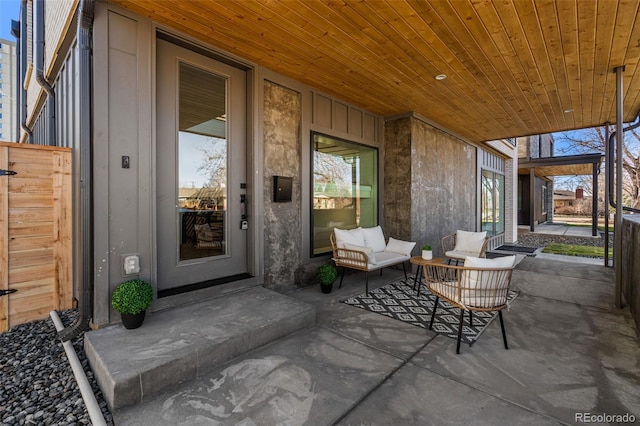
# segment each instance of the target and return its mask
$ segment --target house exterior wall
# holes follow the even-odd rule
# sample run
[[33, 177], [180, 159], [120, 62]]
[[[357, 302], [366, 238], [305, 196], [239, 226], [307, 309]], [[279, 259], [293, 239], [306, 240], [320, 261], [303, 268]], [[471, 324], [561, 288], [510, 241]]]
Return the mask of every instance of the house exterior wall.
[[502, 140], [488, 141], [486, 144], [495, 150], [496, 154], [502, 158], [504, 165], [499, 165], [505, 177], [505, 190], [504, 194], [505, 200], [505, 231], [503, 236], [499, 239], [492, 242], [491, 248], [506, 243], [513, 243], [517, 242], [518, 236], [518, 225], [517, 221], [518, 213], [518, 159], [521, 153], [521, 149], [520, 138], [514, 138], [516, 142], [515, 146], [510, 141]]
[[[288, 291], [296, 281], [296, 273], [302, 262], [302, 223], [301, 152], [302, 137], [301, 132], [301, 93], [267, 81], [264, 85], [264, 183], [264, 242], [265, 246], [264, 257], [264, 286], [279, 291]], [[293, 176], [292, 202], [277, 203], [273, 201], [273, 176]]]
[[[311, 163], [313, 156], [310, 133], [314, 131], [361, 144], [378, 148], [380, 197], [376, 199], [378, 204], [378, 219], [389, 236], [431, 244], [438, 251], [443, 233], [463, 229], [475, 229], [477, 221], [478, 185], [477, 147], [440, 129], [420, 117], [390, 118], [387, 123], [380, 117], [256, 65], [242, 62], [247, 68], [249, 102], [247, 156], [250, 209], [251, 218], [248, 261], [251, 277], [243, 285], [262, 285], [284, 293], [312, 283], [318, 264], [329, 262], [331, 255], [312, 257], [311, 252]], [[136, 254], [140, 257], [141, 277], [156, 285], [156, 246], [155, 179], [159, 172], [155, 164], [155, 42], [157, 29], [152, 21], [105, 2], [96, 2], [93, 37], [93, 162], [94, 326], [101, 326], [118, 321], [119, 317], [110, 307], [110, 294], [121, 281], [133, 277], [124, 275], [122, 261], [123, 255]], [[73, 118], [77, 113], [77, 54], [70, 27], [66, 25], [67, 32], [56, 60], [54, 82], [60, 93], [61, 114], [57, 117], [59, 142], [73, 147], [77, 162], [79, 147], [72, 142], [78, 125]], [[294, 180], [293, 202], [273, 203], [271, 197], [273, 175], [293, 176]], [[124, 154], [130, 158], [130, 169], [121, 168]], [[30, 97], [43, 93], [38, 85], [32, 88]], [[62, 12], [52, 15], [67, 23]], [[77, 5], [73, 4], [66, 12], [73, 14]]]
[[8, 141], [15, 142], [17, 137], [16, 120], [17, 116], [16, 103], [17, 94], [16, 91], [16, 81], [17, 77], [16, 68], [17, 64], [16, 49], [16, 43], [8, 40], [0, 39], [0, 131], [0, 141]]
[[384, 212], [385, 226], [388, 236], [417, 242], [414, 254], [418, 253], [423, 244], [430, 244], [436, 256], [442, 255], [440, 244], [441, 239], [445, 234], [454, 232], [458, 229], [475, 230], [477, 202], [476, 186], [477, 174], [477, 152], [476, 148], [451, 135], [446, 133], [415, 117], [414, 116], [388, 120], [385, 124], [385, 136], [384, 143], [385, 155], [383, 161], [385, 173], [384, 186]]
[[45, 27], [45, 34], [46, 40], [45, 47], [45, 74], [50, 81], [52, 81], [55, 66], [56, 62], [63, 58], [58, 57], [62, 46], [67, 35], [74, 36], [74, 32], [71, 26], [73, 18], [79, 3], [79, 0], [65, 1], [44, 1]]
[[[75, 28], [71, 27], [78, 5], [78, 0], [68, 1], [44, 1], [44, 22], [45, 26], [44, 35], [44, 52], [37, 51], [36, 43], [38, 30], [35, 26], [35, 5], [33, 0], [26, 1], [27, 14], [26, 33], [22, 36], [27, 38], [27, 70], [24, 83], [27, 90], [26, 121], [28, 127], [34, 129], [36, 134], [44, 127], [44, 123], [38, 121], [45, 120], [46, 114], [42, 114], [45, 105], [46, 93], [37, 81], [35, 67], [36, 55], [44, 54], [44, 64], [43, 68], [44, 76], [50, 84], [54, 86], [62, 65], [67, 61], [69, 52], [75, 36]], [[20, 137], [22, 142], [26, 141], [26, 134], [23, 130]], [[67, 140], [64, 144], [56, 143], [56, 146], [71, 146]], [[49, 141], [36, 140], [37, 143], [49, 144]]]
[[[152, 193], [153, 181], [152, 163], [155, 151], [152, 143], [151, 40], [151, 25], [147, 20], [134, 18], [111, 11], [100, 3], [96, 5], [94, 29], [94, 65], [93, 69], [94, 93], [93, 167], [94, 237], [94, 324], [99, 325], [109, 324], [118, 318], [110, 306], [110, 296], [117, 285], [125, 279], [122, 264], [122, 254], [136, 254], [140, 256], [141, 278], [148, 280], [155, 286], [153, 253], [154, 197]], [[121, 159], [123, 155], [129, 156], [131, 168], [123, 169]]]

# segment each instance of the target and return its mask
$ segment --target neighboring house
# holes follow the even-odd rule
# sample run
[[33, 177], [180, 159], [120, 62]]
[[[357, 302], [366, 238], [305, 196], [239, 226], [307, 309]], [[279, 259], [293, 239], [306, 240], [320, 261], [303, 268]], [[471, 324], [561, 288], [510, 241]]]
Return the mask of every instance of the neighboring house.
[[564, 190], [555, 190], [553, 194], [554, 212], [556, 212], [558, 208], [569, 207], [574, 207], [576, 200], [576, 192], [572, 191]]
[[574, 191], [560, 190], [554, 190], [554, 213], [559, 214], [588, 214], [592, 213], [592, 197], [584, 195], [584, 188], [576, 188], [575, 193]]
[[[25, 121], [30, 132], [21, 133], [21, 142], [67, 146], [74, 148], [75, 214], [75, 284], [91, 281], [94, 325], [103, 326], [120, 320], [110, 306], [110, 294], [121, 281], [138, 276], [151, 282], [158, 296], [202, 282], [238, 289], [259, 285], [284, 293], [310, 283], [317, 266], [330, 260], [327, 236], [334, 227], [383, 225], [386, 236], [432, 244], [437, 251], [441, 237], [458, 229], [485, 229], [498, 245], [518, 238], [515, 211], [517, 162], [514, 140], [475, 143], [411, 111], [386, 118], [266, 68], [260, 63], [232, 55], [206, 42], [185, 35], [183, 27], [168, 27], [109, 2], [95, 2], [95, 15], [88, 11], [76, 29], [78, 2], [24, 1], [21, 45], [32, 53], [19, 74], [27, 88]], [[197, 227], [207, 224], [221, 234], [215, 251], [197, 250]], [[291, 201], [279, 202], [274, 195], [274, 177], [292, 177]], [[127, 255], [139, 255], [140, 273], [125, 275], [122, 258]], [[44, 27], [44, 43], [31, 37], [42, 33], [35, 28]], [[206, 202], [192, 203], [201, 192]], [[44, 78], [52, 87], [37, 83]], [[197, 191], [190, 187], [217, 189]]]
[[[558, 192], [554, 190], [554, 176], [584, 175], [592, 175], [594, 193], [598, 192], [598, 176], [603, 155], [598, 153], [566, 156], [554, 156], [554, 141], [552, 135], [546, 134], [518, 138], [518, 225], [529, 225], [533, 231], [536, 225], [544, 222], [552, 223], [556, 205], [554, 201]], [[585, 206], [583, 201], [580, 205], [582, 212], [592, 212], [592, 232], [595, 237], [597, 233], [597, 199], [591, 199], [591, 207]]]
[[13, 142], [17, 140], [17, 116], [16, 109], [17, 105], [16, 98], [17, 83], [16, 50], [16, 43], [8, 40], [0, 39], [0, 141], [9, 141]]

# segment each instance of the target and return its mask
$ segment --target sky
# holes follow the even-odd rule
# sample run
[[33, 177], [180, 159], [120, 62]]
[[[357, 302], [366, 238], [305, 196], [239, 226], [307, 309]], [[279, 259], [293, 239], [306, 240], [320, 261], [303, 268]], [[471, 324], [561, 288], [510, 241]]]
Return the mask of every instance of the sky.
[[16, 42], [16, 40], [11, 33], [11, 20], [19, 20], [20, 8], [21, 0], [0, 0], [0, 38], [3, 39]]

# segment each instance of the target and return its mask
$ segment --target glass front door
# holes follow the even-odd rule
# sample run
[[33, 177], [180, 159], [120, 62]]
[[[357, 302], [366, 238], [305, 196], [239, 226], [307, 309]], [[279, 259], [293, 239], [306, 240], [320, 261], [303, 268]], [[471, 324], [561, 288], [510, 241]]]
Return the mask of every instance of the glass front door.
[[158, 40], [157, 69], [157, 202], [158, 288], [162, 290], [239, 274], [246, 272], [246, 230], [241, 225], [246, 206], [246, 118], [245, 92], [246, 79], [245, 72], [162, 40]]

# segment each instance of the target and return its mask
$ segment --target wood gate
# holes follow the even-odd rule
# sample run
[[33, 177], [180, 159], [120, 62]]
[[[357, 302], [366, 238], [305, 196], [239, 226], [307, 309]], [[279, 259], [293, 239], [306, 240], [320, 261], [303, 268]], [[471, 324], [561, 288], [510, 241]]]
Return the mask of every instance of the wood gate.
[[0, 333], [18, 324], [46, 317], [50, 311], [72, 308], [72, 210], [71, 149], [0, 142], [0, 214]]

